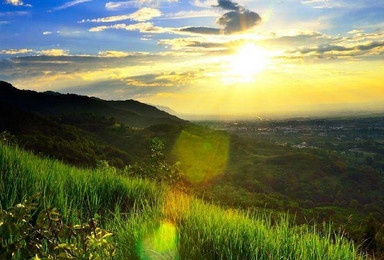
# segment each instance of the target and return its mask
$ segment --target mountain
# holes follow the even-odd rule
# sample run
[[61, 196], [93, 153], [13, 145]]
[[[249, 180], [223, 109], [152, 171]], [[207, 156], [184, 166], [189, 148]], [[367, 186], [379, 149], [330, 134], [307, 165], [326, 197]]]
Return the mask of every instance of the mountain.
[[82, 113], [93, 114], [98, 116], [111, 117], [128, 126], [137, 127], [146, 127], [158, 124], [175, 124], [177, 125], [185, 123], [185, 121], [175, 116], [169, 114], [154, 107], [134, 100], [116, 101], [109, 101], [90, 97], [71, 94], [62, 94], [50, 91], [41, 93], [34, 91], [17, 89], [7, 82], [0, 81], [0, 101], [8, 104], [15, 105], [29, 112], [36, 112], [43, 115], [50, 116], [60, 116], [64, 114]]
[[173, 115], [178, 115], [178, 112], [177, 112], [171, 108], [167, 106], [159, 105], [153, 105], [156, 107], [161, 110]]

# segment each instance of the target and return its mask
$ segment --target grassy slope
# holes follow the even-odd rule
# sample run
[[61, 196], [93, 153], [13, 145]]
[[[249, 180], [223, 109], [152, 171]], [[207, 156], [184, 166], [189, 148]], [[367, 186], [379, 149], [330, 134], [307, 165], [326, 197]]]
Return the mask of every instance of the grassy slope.
[[123, 259], [362, 259], [356, 252], [353, 244], [329, 232], [318, 234], [315, 227], [303, 226], [291, 226], [285, 217], [279, 223], [272, 224], [269, 216], [259, 216], [252, 218], [244, 212], [223, 209], [182, 194], [170, 191], [167, 187], [141, 180], [124, 178], [113, 172], [92, 170], [82, 170], [67, 166], [57, 161], [39, 158], [27, 152], [0, 144], [0, 206], [4, 208], [19, 202], [24, 198], [37, 192], [42, 192], [41, 205], [57, 207], [64, 215], [67, 221], [72, 220], [79, 216], [86, 216], [96, 212], [102, 216], [104, 226], [116, 234], [115, 241], [118, 247], [118, 258]]

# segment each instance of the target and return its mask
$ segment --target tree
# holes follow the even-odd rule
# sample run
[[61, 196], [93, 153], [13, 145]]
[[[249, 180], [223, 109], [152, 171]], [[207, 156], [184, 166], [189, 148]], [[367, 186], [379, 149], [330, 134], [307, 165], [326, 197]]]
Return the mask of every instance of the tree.
[[141, 162], [137, 162], [132, 165], [127, 166], [124, 171], [125, 174], [128, 175], [148, 178], [156, 181], [165, 182], [169, 184], [174, 184], [180, 181], [181, 177], [180, 170], [180, 163], [171, 164], [167, 161], [165, 153], [165, 146], [163, 141], [159, 138], [156, 137], [151, 140], [151, 144], [150, 148], [151, 152], [149, 163]]

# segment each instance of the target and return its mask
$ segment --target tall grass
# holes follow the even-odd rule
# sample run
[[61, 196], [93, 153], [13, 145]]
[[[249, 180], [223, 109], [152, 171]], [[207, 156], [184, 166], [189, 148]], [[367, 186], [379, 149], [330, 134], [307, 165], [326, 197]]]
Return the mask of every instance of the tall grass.
[[166, 186], [152, 183], [148, 181], [122, 177], [111, 171], [79, 169], [65, 165], [55, 160], [43, 159], [17, 148], [0, 144], [0, 207], [6, 208], [37, 192], [42, 192], [41, 207], [55, 206], [62, 212], [68, 221], [78, 217], [86, 217], [98, 212], [103, 218], [103, 226], [114, 233], [118, 259], [349, 259], [364, 259], [365, 257], [358, 254], [353, 243], [327, 229], [319, 233], [315, 226], [293, 226], [285, 215], [274, 224], [266, 214], [251, 218], [246, 212], [234, 210], [225, 210], [181, 193], [171, 191]]
[[65, 165], [59, 161], [39, 158], [28, 152], [22, 151], [16, 147], [10, 147], [0, 144], [0, 188], [1, 192], [0, 201], [1, 208], [6, 208], [38, 192], [42, 193], [41, 200], [42, 206], [47, 207], [53, 206], [58, 208], [66, 219], [75, 213], [85, 217], [95, 213], [102, 214], [114, 212], [118, 208], [123, 212], [128, 211], [137, 204], [147, 204], [154, 207], [162, 204], [165, 192], [167, 187], [156, 185], [146, 180], [122, 177], [111, 171], [80, 169]]

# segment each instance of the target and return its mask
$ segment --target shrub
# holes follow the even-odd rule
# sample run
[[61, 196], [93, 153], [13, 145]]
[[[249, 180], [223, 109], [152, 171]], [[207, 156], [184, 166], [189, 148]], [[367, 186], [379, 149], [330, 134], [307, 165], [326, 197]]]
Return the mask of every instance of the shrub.
[[36, 194], [23, 202], [6, 210], [0, 210], [0, 243], [1, 241], [0, 256], [1, 259], [18, 258], [29, 259], [33, 257], [35, 259], [45, 258], [52, 259], [99, 259], [102, 257], [111, 257], [115, 255], [115, 246], [110, 243], [110, 238], [113, 234], [106, 230], [99, 228], [96, 218], [90, 218], [87, 223], [83, 223], [75, 225], [68, 225], [63, 222], [61, 215], [56, 208], [45, 209], [38, 211], [38, 206], [35, 202], [39, 194]]

